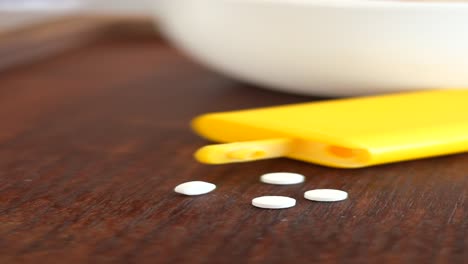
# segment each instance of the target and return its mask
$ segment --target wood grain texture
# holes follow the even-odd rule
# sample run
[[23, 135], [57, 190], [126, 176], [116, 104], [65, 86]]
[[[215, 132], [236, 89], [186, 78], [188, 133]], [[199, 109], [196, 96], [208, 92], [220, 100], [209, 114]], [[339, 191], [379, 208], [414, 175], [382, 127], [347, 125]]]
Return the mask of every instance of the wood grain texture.
[[[320, 99], [275, 93], [235, 82], [196, 65], [158, 40], [149, 38], [126, 38], [100, 41], [78, 50], [41, 63], [0, 73], [0, 263], [353, 263], [466, 263], [468, 251], [467, 241], [468, 213], [466, 206], [468, 183], [468, 155], [463, 154], [353, 170], [332, 169], [285, 159], [280, 159], [241, 164], [210, 166], [199, 164], [193, 160], [192, 153], [206, 142], [192, 133], [188, 126], [190, 119], [201, 113], [309, 101]], [[272, 186], [259, 183], [258, 178], [263, 172], [290, 171], [306, 174], [308, 180], [303, 184], [285, 187]], [[251, 198], [266, 194], [292, 196], [298, 200], [297, 207], [285, 210], [263, 210], [250, 206]], [[351, 198], [343, 202], [326, 204], [310, 202], [302, 199], [303, 192], [315, 188], [336, 188], [348, 191]], [[184, 197], [171, 191], [176, 185], [188, 180], [204, 180], [217, 184], [218, 189], [210, 194], [198, 197]]]

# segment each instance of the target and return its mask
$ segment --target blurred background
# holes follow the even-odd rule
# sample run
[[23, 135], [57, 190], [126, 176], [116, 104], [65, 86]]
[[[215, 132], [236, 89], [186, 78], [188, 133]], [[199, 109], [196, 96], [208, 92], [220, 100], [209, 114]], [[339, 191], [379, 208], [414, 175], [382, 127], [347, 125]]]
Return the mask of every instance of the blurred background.
[[137, 15], [146, 15], [149, 10], [153, 7], [155, 1], [143, 0], [54, 0], [0, 0], [0, 31], [8, 31], [31, 25], [56, 19], [65, 15], [70, 15], [78, 13], [84, 13], [88, 14], [92, 13], [114, 15]]

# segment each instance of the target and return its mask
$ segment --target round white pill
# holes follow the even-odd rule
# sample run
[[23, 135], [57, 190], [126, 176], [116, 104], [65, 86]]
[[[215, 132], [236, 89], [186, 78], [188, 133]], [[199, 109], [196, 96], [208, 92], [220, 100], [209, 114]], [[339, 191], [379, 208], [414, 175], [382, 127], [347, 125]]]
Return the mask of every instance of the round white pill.
[[216, 188], [216, 185], [215, 185], [211, 183], [200, 181], [193, 181], [189, 182], [183, 183], [175, 187], [174, 191], [181, 194], [188, 195], [199, 195], [208, 193], [212, 191]]
[[270, 209], [281, 209], [288, 208], [292, 207], [296, 205], [296, 200], [292, 198], [283, 196], [261, 196], [263, 197], [258, 197], [253, 199], [252, 201], [252, 205], [259, 208]]
[[278, 185], [287, 185], [296, 184], [304, 182], [305, 178], [303, 175], [295, 173], [281, 172], [277, 172], [275, 173], [269, 173], [265, 174], [260, 177], [261, 182]]
[[317, 190], [312, 190], [305, 192], [304, 197], [306, 199], [314, 201], [325, 202], [333, 202], [340, 201], [344, 200], [348, 198], [348, 193], [344, 191], [331, 189], [315, 189]]

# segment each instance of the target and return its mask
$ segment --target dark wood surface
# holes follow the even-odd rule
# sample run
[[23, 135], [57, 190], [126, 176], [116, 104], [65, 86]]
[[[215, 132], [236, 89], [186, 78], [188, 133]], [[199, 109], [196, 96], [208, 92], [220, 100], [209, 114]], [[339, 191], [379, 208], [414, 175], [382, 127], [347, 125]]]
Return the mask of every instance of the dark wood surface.
[[111, 37], [115, 35], [136, 35], [147, 34], [154, 31], [155, 26], [153, 25], [152, 21], [144, 17], [120, 16], [68, 16], [66, 17], [59, 17], [42, 23], [29, 25], [5, 32], [0, 31], [0, 71], [6, 69], [19, 65], [28, 64], [32, 62], [42, 60], [57, 54], [63, 53], [105, 37]]
[[[354, 170], [332, 169], [292, 160], [280, 159], [240, 164], [213, 166], [198, 164], [192, 157], [192, 153], [207, 142], [194, 135], [189, 128], [189, 120], [200, 113], [318, 100], [318, 98], [295, 96], [267, 91], [230, 80], [194, 64], [157, 39], [141, 37], [103, 40], [49, 60], [0, 73], [0, 263], [439, 263], [466, 263], [468, 251], [467, 241], [468, 213], [466, 206], [468, 183], [468, 155], [463, 154]], [[258, 178], [263, 172], [290, 171], [306, 174], [307, 183], [288, 187], [271, 186], [259, 183]], [[309, 202], [302, 198], [303, 192], [315, 188], [336, 188], [348, 191], [351, 198], [343, 202], [327, 204]], [[285, 210], [263, 210], [250, 206], [251, 199], [261, 195], [285, 195], [297, 198], [298, 206]], [[205, 180], [217, 184], [218, 189], [210, 194], [198, 197], [185, 197], [172, 192], [175, 185], [190, 180]]]

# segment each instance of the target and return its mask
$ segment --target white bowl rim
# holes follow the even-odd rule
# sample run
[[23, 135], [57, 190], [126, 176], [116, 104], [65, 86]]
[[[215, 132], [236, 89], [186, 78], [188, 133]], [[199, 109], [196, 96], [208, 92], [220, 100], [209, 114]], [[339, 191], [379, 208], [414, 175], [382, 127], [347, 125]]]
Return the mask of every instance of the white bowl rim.
[[[334, 7], [357, 8], [376, 8], [380, 7], [387, 8], [397, 8], [401, 9], [410, 8], [428, 8], [433, 9], [434, 7], [439, 8], [463, 8], [468, 9], [468, 1], [452, 0], [447, 1], [443, 0], [224, 0], [222, 1], [235, 3], [236, 2], [248, 4], [280, 4], [310, 6]], [[222, 0], [213, 0], [219, 2]]]

